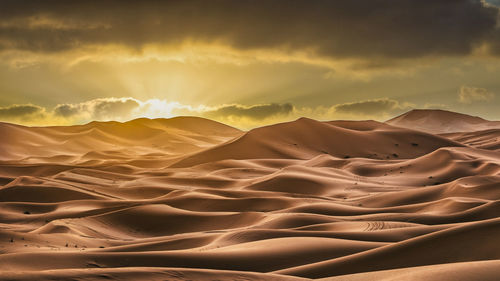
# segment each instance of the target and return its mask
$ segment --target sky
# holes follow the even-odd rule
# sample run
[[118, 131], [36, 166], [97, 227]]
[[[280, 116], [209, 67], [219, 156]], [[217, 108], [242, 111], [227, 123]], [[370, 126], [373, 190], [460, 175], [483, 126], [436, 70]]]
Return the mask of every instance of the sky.
[[348, 119], [372, 119], [382, 121], [415, 108], [444, 109], [500, 121], [500, 1], [460, 0], [346, 0], [342, 1], [312, 0], [233, 0], [133, 1], [119, 0], [57, 1], [1, 0], [0, 5], [0, 121], [29, 125], [68, 125], [111, 120], [124, 121], [141, 117], [156, 118], [192, 115], [213, 119], [244, 129], [291, 120], [304, 116], [321, 120]]

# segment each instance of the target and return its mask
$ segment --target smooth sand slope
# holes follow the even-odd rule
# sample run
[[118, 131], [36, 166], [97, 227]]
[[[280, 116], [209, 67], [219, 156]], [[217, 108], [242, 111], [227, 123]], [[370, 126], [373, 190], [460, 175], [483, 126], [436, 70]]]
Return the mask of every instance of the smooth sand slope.
[[491, 121], [475, 116], [471, 116], [464, 114], [442, 110], [422, 110], [416, 109], [389, 120], [385, 123], [395, 126], [413, 129], [436, 134], [443, 133], [466, 132], [493, 129], [500, 129], [500, 121]]
[[[201, 118], [139, 119], [128, 122], [93, 122], [82, 126], [34, 128], [0, 123], [0, 133], [5, 136], [0, 147], [0, 280], [382, 280], [497, 280], [500, 274], [500, 155], [497, 130], [491, 128], [451, 133], [450, 127], [437, 130], [443, 120], [453, 114], [455, 124], [469, 123], [477, 118], [441, 111], [417, 111], [419, 119], [408, 119], [412, 112], [392, 120], [405, 120], [405, 126], [369, 121], [341, 121], [321, 122], [305, 118], [243, 132], [223, 124]], [[419, 131], [422, 117], [441, 134]]]

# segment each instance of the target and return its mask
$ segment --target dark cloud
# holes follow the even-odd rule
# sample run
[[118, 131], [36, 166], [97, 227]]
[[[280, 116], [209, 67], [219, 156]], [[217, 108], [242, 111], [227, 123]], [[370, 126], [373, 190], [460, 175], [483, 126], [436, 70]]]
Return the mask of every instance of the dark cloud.
[[96, 118], [105, 118], [111, 116], [125, 116], [131, 113], [132, 111], [140, 106], [139, 102], [133, 99], [124, 99], [120, 100], [105, 100], [95, 103], [93, 110], [93, 116]]
[[151, 43], [177, 43], [185, 41], [220, 42], [241, 49], [257, 49], [280, 48], [294, 50], [307, 49], [327, 57], [382, 57], [409, 58], [430, 55], [469, 55], [474, 47], [499, 37], [497, 28], [498, 8], [478, 0], [357, 0], [341, 1], [319, 0], [237, 0], [129, 1], [119, 0], [59, 1], [24, 1], [12, 0], [0, 2], [0, 48], [50, 52], [70, 49], [93, 44], [120, 44], [135, 48]]
[[15, 119], [24, 118], [28, 116], [39, 115], [43, 114], [46, 110], [44, 108], [36, 105], [28, 104], [24, 104], [22, 105], [13, 105], [5, 107], [0, 107], [0, 118], [5, 119]]
[[273, 103], [271, 104], [266, 104], [249, 106], [235, 105], [228, 105], [220, 107], [215, 110], [202, 112], [202, 116], [203, 115], [210, 118], [225, 118], [233, 116], [234, 117], [244, 117], [259, 120], [261, 120], [278, 115], [285, 116], [291, 113], [294, 109], [293, 105], [288, 103], [280, 104]]
[[397, 112], [404, 111], [411, 109], [411, 105], [407, 103], [400, 103], [399, 101], [385, 98], [387, 99], [379, 99], [369, 100], [351, 103], [340, 104], [333, 106], [335, 112], [340, 113], [355, 114], [359, 115], [374, 116], [378, 115], [389, 114]]
[[57, 116], [68, 118], [71, 117], [85, 117], [95, 119], [101, 119], [114, 118], [128, 116], [136, 109], [140, 107], [140, 102], [132, 98], [104, 98], [87, 101], [88, 102], [73, 104], [62, 104], [55, 106], [53, 113]]
[[57, 105], [54, 109], [54, 114], [58, 116], [66, 117], [71, 117], [76, 115], [80, 113], [81, 109], [79, 106], [71, 104], [59, 104], [61, 105]]

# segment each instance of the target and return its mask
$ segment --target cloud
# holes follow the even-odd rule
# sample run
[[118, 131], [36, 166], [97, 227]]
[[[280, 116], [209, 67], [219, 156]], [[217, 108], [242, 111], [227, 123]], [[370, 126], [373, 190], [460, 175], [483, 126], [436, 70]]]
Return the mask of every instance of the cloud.
[[134, 110], [138, 109], [141, 105], [140, 101], [132, 98], [102, 98], [100, 99], [96, 99], [81, 103], [73, 104], [60, 104], [55, 107], [53, 111], [56, 116], [67, 118], [73, 118], [97, 120], [106, 119], [114, 119], [112, 118], [120, 119], [124, 117], [124, 116], [129, 117]]
[[402, 103], [396, 100], [385, 98], [379, 99], [368, 100], [350, 103], [339, 104], [332, 107], [334, 112], [344, 114], [351, 114], [365, 116], [376, 116], [392, 114], [405, 111], [412, 109], [414, 105], [406, 102]]
[[474, 102], [483, 102], [490, 101], [495, 98], [495, 94], [483, 88], [470, 87], [466, 86], [462, 86], [459, 90], [458, 95], [458, 101], [463, 104], [470, 104]]
[[36, 105], [30, 104], [15, 104], [5, 107], [0, 107], [0, 118], [3, 120], [21, 120], [29, 118], [37, 118], [45, 114], [45, 108]]
[[445, 104], [429, 103], [425, 103], [423, 107], [425, 109], [449, 109], [449, 106]]
[[93, 108], [93, 115], [97, 118], [110, 118], [114, 116], [121, 116], [125, 114], [129, 113], [140, 106], [140, 103], [134, 99], [129, 98], [127, 99], [106, 99], [98, 100], [94, 103]]
[[469, 55], [476, 46], [491, 43], [496, 50], [494, 39], [500, 37], [497, 26], [498, 8], [479, 0], [439, 0], [431, 1], [409, 0], [361, 0], [339, 1], [315, 0], [269, 0], [265, 1], [243, 0], [236, 1], [230, 0], [209, 1], [199, 0], [169, 1], [77, 0], [73, 1], [17, 1], [11, 0], [0, 3], [0, 49], [26, 50], [36, 52], [56, 52], [96, 45], [122, 45], [139, 50], [147, 45], [156, 44], [178, 45], [184, 42], [222, 44], [241, 50], [254, 50], [269, 49], [285, 51], [306, 51], [321, 56], [335, 58], [412, 58], [426, 56]]
[[289, 103], [280, 104], [274, 103], [269, 104], [262, 104], [249, 106], [239, 105], [238, 104], [221, 106], [215, 109], [209, 110], [202, 112], [203, 116], [215, 118], [240, 117], [261, 120], [278, 115], [287, 116], [293, 111], [294, 107], [293, 105]]
[[126, 121], [141, 117], [154, 118], [168, 118], [176, 116], [197, 116], [212, 119], [241, 128], [246, 129], [274, 123], [288, 121], [303, 116], [322, 120], [345, 119], [363, 119], [367, 118], [379, 120], [384, 119], [414, 108], [416, 105], [387, 98], [368, 100], [350, 103], [337, 104], [328, 106], [304, 107], [297, 107], [290, 103], [274, 103], [249, 105], [235, 104], [211, 106], [202, 105], [192, 106], [177, 102], [158, 99], [151, 99], [143, 101], [130, 97], [106, 98], [95, 99], [78, 103], [72, 103], [60, 104], [51, 109], [33, 105], [16, 105], [0, 108], [0, 120], [16, 122], [24, 124], [49, 125], [69, 125], [86, 123], [92, 121]]
[[500, 0], [485, 0], [485, 2], [491, 5], [498, 6], [500, 6]]
[[54, 113], [59, 116], [65, 117], [66, 118], [71, 117], [77, 115], [81, 112], [82, 108], [80, 106], [71, 104], [60, 104], [59, 106], [58, 104], [54, 110]]
[[143, 101], [128, 97], [120, 98], [105, 98], [95, 99], [79, 103], [72, 103], [60, 104], [56, 106], [51, 110], [47, 110], [41, 107], [36, 107], [45, 112], [49, 115], [47, 116], [60, 121], [65, 120], [69, 124], [88, 122], [93, 120], [104, 121], [110, 120], [123, 121], [141, 117], [156, 118], [165, 118], [182, 115], [191, 115], [204, 117], [223, 121], [234, 122], [252, 122], [256, 124], [261, 121], [271, 118], [282, 117], [286, 117], [294, 111], [294, 106], [289, 103], [280, 104], [276, 103], [250, 105], [232, 104], [228, 105], [210, 106], [201, 105], [196, 107], [166, 100], [156, 99], [151, 99]]

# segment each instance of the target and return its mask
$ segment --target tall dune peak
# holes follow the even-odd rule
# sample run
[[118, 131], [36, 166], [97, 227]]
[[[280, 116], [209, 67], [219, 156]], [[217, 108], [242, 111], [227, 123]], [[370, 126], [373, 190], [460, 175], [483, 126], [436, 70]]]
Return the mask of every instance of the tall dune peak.
[[438, 109], [414, 109], [403, 114], [384, 122], [394, 126], [407, 128], [436, 134], [458, 132], [476, 131], [496, 128], [500, 128], [500, 121], [490, 121], [482, 118], [461, 113]]

